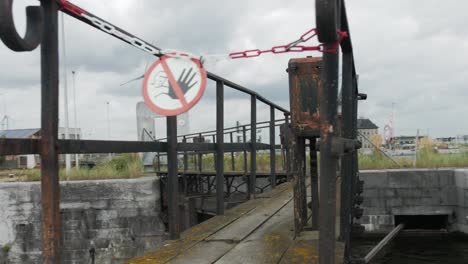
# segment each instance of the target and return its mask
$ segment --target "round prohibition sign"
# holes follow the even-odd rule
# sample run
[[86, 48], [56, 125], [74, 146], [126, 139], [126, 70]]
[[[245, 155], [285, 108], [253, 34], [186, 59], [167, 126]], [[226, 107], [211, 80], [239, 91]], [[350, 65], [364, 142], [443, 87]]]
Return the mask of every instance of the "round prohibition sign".
[[143, 94], [144, 100], [150, 109], [159, 114], [166, 116], [174, 116], [186, 112], [198, 102], [204, 93], [206, 85], [206, 71], [201, 65], [200, 61], [196, 59], [192, 59], [167, 56], [162, 56], [159, 60], [153, 63], [145, 74], [143, 85]]

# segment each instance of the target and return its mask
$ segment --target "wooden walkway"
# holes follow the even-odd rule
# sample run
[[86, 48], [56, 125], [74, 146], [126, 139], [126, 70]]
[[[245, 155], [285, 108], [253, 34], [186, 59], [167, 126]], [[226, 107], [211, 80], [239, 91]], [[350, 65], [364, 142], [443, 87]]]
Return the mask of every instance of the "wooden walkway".
[[[222, 216], [216, 216], [182, 233], [181, 239], [170, 241], [143, 256], [130, 260], [126, 264], [191, 263], [201, 264], [208, 263], [224, 264], [243, 263], [318, 263], [318, 231], [303, 231], [299, 237], [294, 237], [293, 208], [293, 195], [291, 183], [280, 184], [274, 191], [258, 195], [257, 199], [248, 201], [229, 210]], [[343, 249], [343, 244], [337, 243], [336, 263], [342, 263]]]

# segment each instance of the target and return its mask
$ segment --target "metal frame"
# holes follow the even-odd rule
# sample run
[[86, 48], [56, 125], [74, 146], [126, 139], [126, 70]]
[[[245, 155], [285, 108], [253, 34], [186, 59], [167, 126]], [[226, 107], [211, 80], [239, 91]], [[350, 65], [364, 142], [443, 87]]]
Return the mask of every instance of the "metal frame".
[[[217, 82], [217, 92], [220, 97], [226, 86], [250, 95], [252, 108], [251, 113], [251, 128], [253, 139], [253, 143], [224, 143], [222, 139], [224, 131], [223, 126], [223, 98], [217, 98], [217, 126], [216, 133], [218, 140], [217, 144], [189, 143], [178, 143], [177, 137], [176, 117], [167, 117], [167, 123], [168, 137], [167, 142], [143, 142], [121, 141], [83, 140], [58, 140], [59, 81], [58, 28], [57, 16], [59, 9], [59, 4], [64, 5], [67, 1], [41, 0], [41, 6], [27, 7], [27, 32], [24, 38], [19, 36], [13, 23], [12, 0], [0, 0], [0, 38], [9, 48], [15, 51], [32, 51], [41, 43], [41, 139], [34, 140], [26, 139], [0, 139], [0, 155], [35, 154], [41, 154], [42, 221], [43, 263], [59, 263], [60, 253], [60, 188], [58, 175], [59, 169], [58, 154], [73, 153], [118, 153], [141, 152], [167, 152], [169, 162], [168, 166], [169, 210], [169, 225], [170, 237], [174, 239], [180, 237], [180, 229], [178, 216], [179, 198], [178, 181], [179, 175], [177, 163], [178, 151], [192, 151], [199, 152], [199, 169], [202, 169], [200, 156], [203, 151], [216, 151], [218, 158], [216, 178], [218, 198], [217, 207], [218, 214], [222, 214], [224, 210], [224, 193], [223, 188], [224, 176], [223, 159], [218, 157], [224, 156], [224, 151], [250, 151], [252, 164], [249, 178], [250, 186], [255, 182], [256, 169], [255, 164], [255, 154], [258, 149], [273, 149], [269, 144], [260, 144], [255, 142], [256, 126], [256, 104], [257, 100], [268, 105], [271, 109], [275, 109], [287, 114], [287, 110], [273, 103], [255, 92], [212, 73], [207, 73], [209, 79]], [[80, 10], [62, 7], [61, 11], [104, 32], [104, 30], [77, 15]], [[255, 197], [255, 186], [250, 191], [250, 196]], [[125, 39], [116, 37], [124, 42], [131, 43]], [[159, 49], [145, 42], [149, 46]]]

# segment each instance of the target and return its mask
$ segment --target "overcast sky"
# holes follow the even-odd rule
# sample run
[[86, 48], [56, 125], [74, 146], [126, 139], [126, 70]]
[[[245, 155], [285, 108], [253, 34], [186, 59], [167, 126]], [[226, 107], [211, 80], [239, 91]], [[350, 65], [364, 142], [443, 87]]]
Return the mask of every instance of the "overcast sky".
[[[358, 115], [372, 119], [381, 129], [388, 122], [394, 102], [396, 134], [415, 134], [418, 128], [435, 136], [451, 136], [468, 133], [468, 123], [464, 120], [468, 109], [468, 91], [466, 87], [468, 72], [468, 30], [467, 1], [435, 1], [393, 0], [348, 0], [347, 5], [357, 70], [360, 76], [360, 92], [368, 93], [368, 100], [360, 102]], [[290, 42], [315, 25], [314, 0], [255, 0], [221, 1], [217, 0], [197, 1], [116, 0], [106, 1], [77, 0], [72, 2], [124, 29], [164, 49], [175, 49], [200, 54], [221, 54], [255, 48], [266, 48]], [[76, 71], [76, 93], [78, 124], [83, 130], [84, 138], [105, 139], [107, 134], [106, 115], [106, 102], [110, 102], [111, 139], [137, 140], [135, 104], [141, 100], [142, 80], [123, 86], [118, 85], [142, 74], [148, 61], [152, 64], [154, 58], [87, 25], [65, 15], [66, 45], [70, 110], [70, 124], [73, 125], [72, 70]], [[14, 53], [0, 42], [0, 114], [4, 115], [5, 107], [10, 118], [10, 128], [31, 128], [40, 126], [40, 70], [39, 49], [28, 53]], [[256, 91], [284, 107], [289, 108], [288, 87], [286, 69], [288, 60], [294, 57], [321, 56], [315, 52], [280, 55], [265, 54], [258, 58], [239, 60], [228, 60], [206, 65], [208, 70]], [[215, 128], [214, 86], [210, 81], [205, 95], [190, 112], [192, 132]], [[226, 92], [226, 126], [232, 126], [238, 119], [242, 124], [249, 121], [249, 97], [237, 92]], [[38, 3], [33, 0], [16, 0], [14, 5], [15, 21], [21, 32], [25, 28], [24, 5]], [[259, 103], [258, 121], [266, 120], [269, 115], [267, 107]], [[63, 99], [61, 95], [60, 121], [63, 127]], [[164, 130], [163, 122], [157, 122], [159, 130]]]

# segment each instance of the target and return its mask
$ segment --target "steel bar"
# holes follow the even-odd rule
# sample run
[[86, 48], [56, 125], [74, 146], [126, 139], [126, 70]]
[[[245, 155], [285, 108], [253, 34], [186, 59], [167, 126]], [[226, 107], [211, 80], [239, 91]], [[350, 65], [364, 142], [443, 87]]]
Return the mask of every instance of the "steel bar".
[[115, 141], [93, 140], [58, 140], [58, 150], [60, 154], [69, 153], [125, 153], [148, 152], [167, 152], [167, 142], [129, 141]]
[[[353, 198], [352, 187], [354, 178], [353, 163], [353, 152], [343, 155], [341, 162], [341, 199], [340, 222], [340, 240], [345, 243], [345, 260], [348, 260], [350, 255], [350, 239], [352, 220], [352, 215], [351, 211], [353, 206]], [[356, 98], [353, 95], [353, 89], [352, 54], [348, 53], [343, 53], [342, 58], [343, 62], [342, 67], [342, 137], [348, 139], [353, 139], [353, 120], [354, 116], [353, 109], [353, 100]]]
[[223, 215], [225, 210], [224, 205], [224, 147], [223, 149], [224, 141], [224, 137], [223, 133], [224, 129], [224, 86], [222, 82], [217, 82], [216, 91], [216, 130], [217, 128], [216, 156], [216, 211], [218, 215]]
[[215, 152], [216, 150], [216, 144], [214, 143], [178, 143], [177, 150], [180, 151], [186, 152], [187, 151], [191, 151], [210, 152]]
[[274, 103], [255, 92], [242, 86], [225, 79], [212, 73], [208, 72], [208, 78], [215, 81], [222, 81], [225, 85], [234, 89], [251, 95], [255, 97], [260, 101], [270, 106], [272, 106], [279, 110], [279, 111], [286, 112], [288, 113], [289, 111], [282, 107]]
[[405, 226], [404, 223], [401, 223], [397, 226], [380, 241], [364, 258], [364, 262], [366, 263], [370, 263], [377, 254], [390, 242], [403, 230]]
[[59, 85], [58, 24], [57, 14], [58, 10], [57, 2], [44, 0], [40, 2], [43, 9], [44, 21], [44, 27], [43, 40], [41, 44], [41, 135], [41, 193], [42, 215], [42, 252], [44, 264], [53, 264], [60, 263], [60, 250], [61, 234], [60, 211], [60, 197], [59, 174], [58, 153], [56, 148], [58, 137], [59, 93]]
[[256, 125], [257, 111], [257, 107], [256, 103], [257, 99], [255, 95], [251, 95], [251, 147], [250, 164], [249, 187], [249, 199], [255, 199], [255, 195], [256, 189], [255, 190], [256, 182], [256, 148], [257, 130]]
[[276, 188], [276, 158], [275, 137], [275, 108], [272, 106], [270, 106], [270, 127], [269, 131], [270, 143], [270, 174], [271, 172], [270, 180], [270, 184], [272, 188]]
[[314, 231], [318, 229], [319, 213], [319, 198], [318, 175], [318, 169], [317, 150], [316, 146], [317, 142], [317, 138], [314, 137], [310, 139], [309, 148], [310, 154], [310, 164], [311, 186], [311, 209], [312, 213], [311, 220], [311, 227]]
[[40, 154], [40, 140], [36, 139], [0, 139], [0, 155], [12, 155], [33, 154]]
[[[322, 81], [320, 103], [319, 102], [321, 131], [320, 133], [320, 204], [319, 233], [320, 231], [319, 246], [319, 260], [320, 264], [331, 264], [335, 263], [335, 241], [336, 201], [336, 182], [337, 158], [332, 151], [332, 142], [337, 130], [337, 110], [338, 104], [337, 100], [338, 90], [338, 52], [327, 52], [323, 54], [323, 66], [321, 76]], [[332, 49], [335, 45], [326, 43], [324, 49]]]
[[177, 116], [168, 116], [167, 119], [167, 128], [168, 142], [167, 140], [168, 148], [167, 152], [168, 154], [167, 158], [168, 166], [168, 213], [169, 217], [168, 221], [169, 227], [170, 239], [178, 239], [180, 236], [179, 209], [178, 180], [178, 173], [177, 168], [178, 164], [177, 153]]

